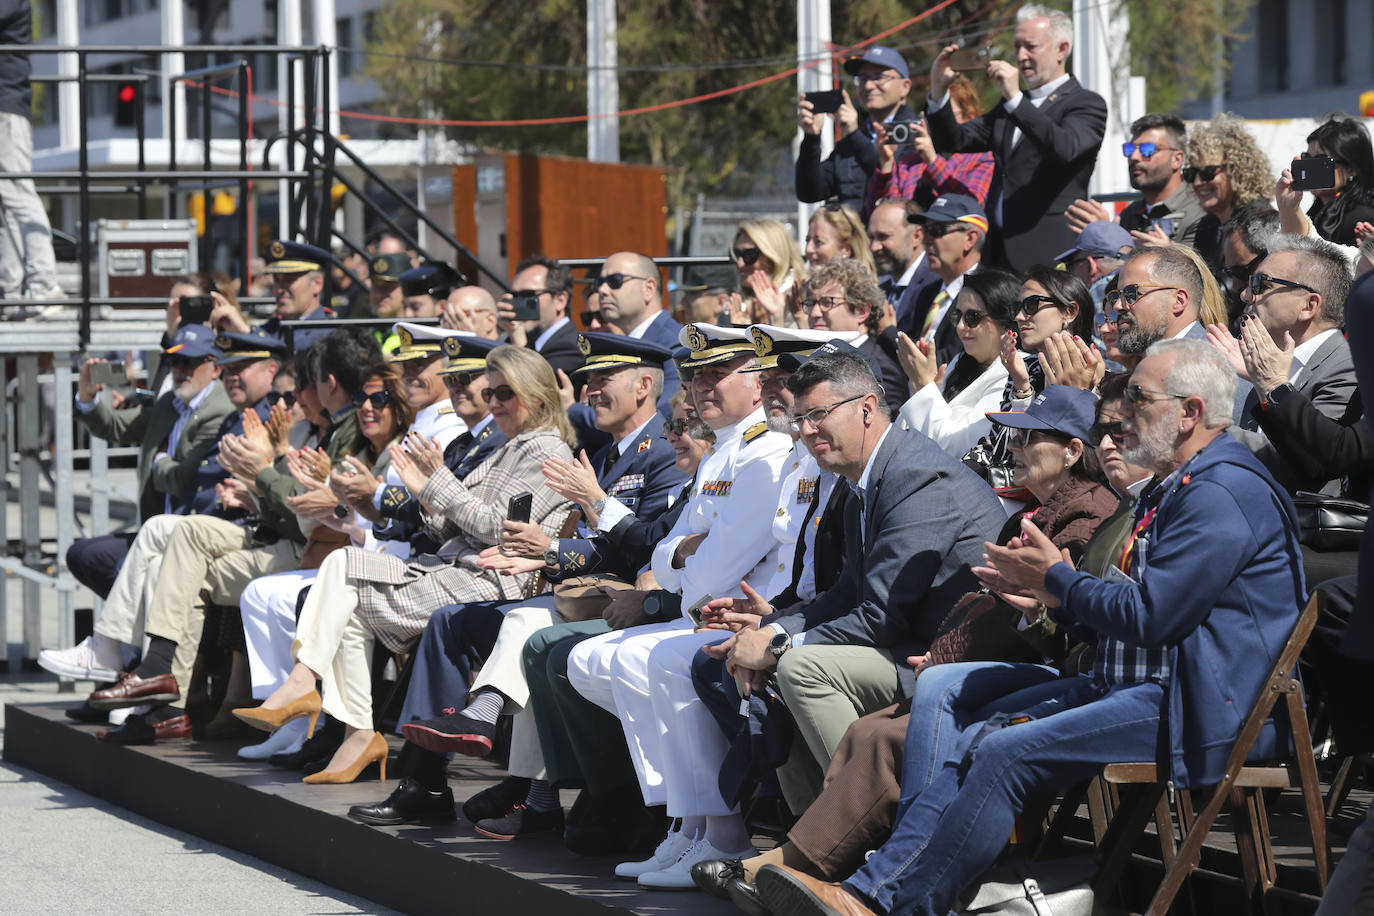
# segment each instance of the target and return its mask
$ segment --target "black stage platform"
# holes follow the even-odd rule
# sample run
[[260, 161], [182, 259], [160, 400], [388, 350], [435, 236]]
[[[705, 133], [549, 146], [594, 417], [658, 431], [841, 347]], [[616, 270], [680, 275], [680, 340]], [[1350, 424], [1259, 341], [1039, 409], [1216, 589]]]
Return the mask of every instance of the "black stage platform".
[[[4, 760], [61, 781], [164, 824], [244, 852], [344, 890], [408, 913], [567, 914], [635, 913], [650, 916], [736, 916], [733, 905], [696, 892], [646, 892], [611, 878], [614, 860], [575, 857], [554, 837], [504, 843], [481, 837], [463, 819], [444, 827], [374, 828], [347, 819], [345, 812], [351, 804], [381, 800], [395, 784], [380, 785], [375, 779], [344, 786], [311, 786], [299, 782], [298, 775], [234, 756], [240, 742], [183, 740], [130, 749], [95, 740], [96, 726], [77, 725], [63, 715], [64, 703], [5, 707]], [[1270, 805], [1283, 915], [1306, 916], [1316, 910], [1316, 880], [1297, 793], [1289, 790]], [[1216, 876], [1238, 874], [1233, 841], [1223, 816], [1204, 850], [1202, 869], [1192, 882], [1198, 913], [1241, 912], [1239, 889], [1233, 879]], [[1159, 879], [1158, 844], [1149, 832], [1141, 837], [1124, 891], [1143, 908]], [[450, 768], [450, 783], [459, 802], [497, 781], [503, 772], [487, 762], [459, 758]], [[1369, 802], [1369, 793], [1358, 790], [1327, 827], [1335, 862]], [[1082, 840], [1089, 834], [1085, 817], [1075, 832]], [[393, 756], [400, 740], [392, 736]]]

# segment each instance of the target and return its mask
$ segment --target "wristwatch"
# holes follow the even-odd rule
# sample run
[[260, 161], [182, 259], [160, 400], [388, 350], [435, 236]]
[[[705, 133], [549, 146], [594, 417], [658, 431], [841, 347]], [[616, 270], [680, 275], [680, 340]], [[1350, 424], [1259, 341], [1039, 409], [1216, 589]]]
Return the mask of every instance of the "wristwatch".
[[1270, 390], [1266, 397], [1264, 402], [1266, 407], [1278, 405], [1285, 397], [1294, 392], [1294, 388], [1292, 384], [1288, 383], [1283, 383]]
[[662, 606], [661, 597], [656, 591], [645, 596], [642, 602], [642, 611], [647, 617], [656, 619], [661, 616]]
[[771, 639], [768, 648], [775, 660], [780, 659], [784, 653], [791, 648], [791, 639], [790, 634], [783, 632], [775, 634]]
[[555, 567], [559, 567], [559, 539], [552, 539], [543, 554], [544, 563], [548, 566]]
[[604, 513], [606, 505], [610, 497], [608, 496], [603, 496], [603, 497], [595, 501], [592, 506], [593, 512], [597, 515], [598, 519]]

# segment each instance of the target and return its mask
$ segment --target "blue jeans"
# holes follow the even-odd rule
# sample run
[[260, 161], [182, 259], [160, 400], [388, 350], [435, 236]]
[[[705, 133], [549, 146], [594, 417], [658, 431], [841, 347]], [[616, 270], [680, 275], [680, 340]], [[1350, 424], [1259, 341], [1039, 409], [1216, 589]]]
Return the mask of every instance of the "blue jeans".
[[[995, 705], [1000, 710], [1028, 715], [1032, 720], [1005, 727], [976, 720], [962, 731], [923, 791], [915, 794], [894, 828], [892, 836], [844, 886], [888, 913], [948, 916], [962, 892], [996, 861], [1028, 799], [1043, 797], [1089, 779], [1108, 763], [1157, 759], [1163, 688], [1153, 683], [1120, 685], [1103, 692], [1081, 677], [1039, 684], [1006, 696]], [[930, 762], [918, 759], [915, 765], [917, 777]], [[978, 680], [977, 670], [966, 679]]]
[[1368, 916], [1374, 912], [1374, 807], [1370, 807], [1364, 820], [1351, 837], [1344, 855], [1332, 876], [1315, 916]]

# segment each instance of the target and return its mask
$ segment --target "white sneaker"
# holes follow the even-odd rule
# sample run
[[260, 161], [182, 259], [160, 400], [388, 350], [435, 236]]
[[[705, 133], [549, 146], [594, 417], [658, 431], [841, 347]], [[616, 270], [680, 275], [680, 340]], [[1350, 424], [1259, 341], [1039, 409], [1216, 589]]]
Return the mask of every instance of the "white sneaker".
[[692, 866], [700, 862], [721, 859], [747, 859], [757, 855], [756, 850], [749, 848], [744, 850], [731, 852], [719, 850], [703, 838], [695, 841], [678, 859], [674, 864], [662, 870], [643, 873], [637, 878], [640, 888], [659, 890], [691, 890], [697, 887], [691, 876]]
[[264, 741], [258, 744], [246, 746], [238, 750], [237, 754], [240, 758], [253, 760], [266, 759], [277, 753], [293, 754], [302, 747], [306, 739], [308, 720], [304, 718], [299, 718], [288, 723], [274, 732]]
[[662, 870], [674, 864], [693, 843], [692, 839], [678, 830], [669, 832], [650, 858], [643, 861], [622, 863], [616, 866], [615, 874], [618, 879], [635, 880], [645, 873]]
[[61, 650], [41, 650], [37, 661], [41, 668], [58, 675], [83, 680], [102, 682], [116, 681], [118, 677], [117, 667], [122, 663], [119, 651], [108, 652], [109, 641], [102, 640], [98, 643], [93, 637], [88, 637], [72, 648]]

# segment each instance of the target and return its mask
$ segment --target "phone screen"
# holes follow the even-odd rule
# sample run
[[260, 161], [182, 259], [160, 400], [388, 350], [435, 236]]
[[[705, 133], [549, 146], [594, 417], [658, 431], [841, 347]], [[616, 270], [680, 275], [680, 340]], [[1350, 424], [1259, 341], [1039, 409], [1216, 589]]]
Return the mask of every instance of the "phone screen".
[[812, 105], [813, 113], [836, 113], [843, 102], [843, 94], [841, 90], [822, 91], [806, 92], [805, 97]]

